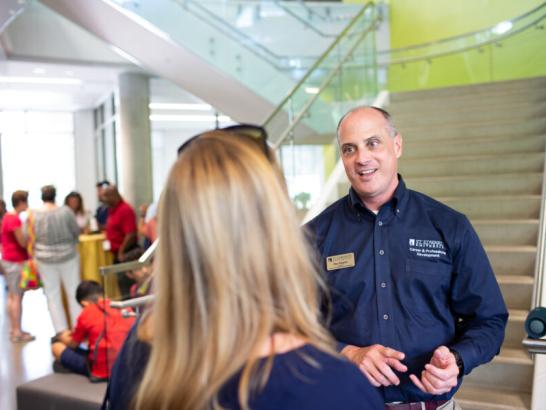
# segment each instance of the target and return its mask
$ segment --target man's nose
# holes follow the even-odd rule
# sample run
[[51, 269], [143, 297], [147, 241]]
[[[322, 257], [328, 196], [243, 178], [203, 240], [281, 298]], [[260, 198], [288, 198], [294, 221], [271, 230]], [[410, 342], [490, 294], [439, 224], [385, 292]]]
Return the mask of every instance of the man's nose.
[[366, 164], [370, 159], [370, 153], [368, 149], [362, 147], [358, 149], [356, 155], [356, 160], [358, 164]]

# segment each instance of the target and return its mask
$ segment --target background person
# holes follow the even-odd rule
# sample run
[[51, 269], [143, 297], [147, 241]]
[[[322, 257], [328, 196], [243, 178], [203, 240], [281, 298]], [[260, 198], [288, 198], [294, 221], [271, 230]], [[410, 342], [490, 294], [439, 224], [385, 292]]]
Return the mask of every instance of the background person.
[[80, 234], [88, 234], [90, 231], [90, 226], [91, 216], [89, 211], [85, 210], [82, 197], [80, 193], [75, 191], [72, 191], [65, 197], [64, 204], [73, 211], [76, 218], [76, 221], [80, 229]]
[[[108, 208], [108, 215], [105, 234], [114, 258], [114, 263], [121, 263], [127, 261], [127, 253], [138, 247], [138, 241], [136, 219], [136, 215], [133, 209], [128, 203], [124, 201], [115, 185], [109, 185], [103, 189], [103, 199]], [[130, 293], [130, 288], [135, 282], [124, 274], [120, 273], [117, 277], [119, 288], [122, 298], [128, 297]]]
[[[104, 290], [98, 282], [92, 281], [82, 281], [78, 286], [76, 292], [76, 299], [83, 308], [77, 319], [74, 331], [63, 331], [55, 337], [52, 344], [52, 353], [55, 359], [54, 370], [62, 372], [67, 371], [88, 376], [94, 381], [105, 381], [109, 375], [110, 361], [115, 360], [115, 354], [121, 346], [134, 321], [134, 318], [123, 318], [120, 310], [111, 308], [108, 299], [103, 298]], [[79, 346], [86, 341], [89, 349], [81, 349]], [[115, 337], [111, 337], [114, 332]]]
[[407, 189], [401, 176], [397, 174], [397, 162], [402, 153], [402, 137], [396, 130], [387, 111], [373, 107], [359, 107], [345, 114], [338, 126], [338, 138], [342, 160], [351, 186], [349, 194], [333, 204], [307, 225], [322, 259], [325, 276], [331, 288], [333, 310], [329, 326], [345, 356], [357, 364], [372, 384], [379, 387], [389, 408], [408, 408], [408, 403], [430, 409], [453, 409], [456, 405], [451, 399], [462, 381], [462, 377], [480, 364], [488, 362], [498, 353], [503, 340], [508, 314], [498, 285], [484, 250], [468, 219], [458, 212], [422, 194]]
[[80, 230], [73, 212], [67, 207], [59, 207], [55, 204], [56, 190], [53, 185], [47, 185], [41, 188], [43, 207], [33, 212], [35, 235], [35, 260], [42, 279], [49, 310], [56, 334], [71, 327], [66, 317], [62, 301], [61, 282], [67, 296], [71, 322], [74, 323], [80, 311], [80, 307], [75, 298], [76, 289], [80, 281], [80, 265], [77, 247]]
[[104, 201], [103, 193], [105, 188], [111, 184], [108, 180], [104, 180], [97, 182], [96, 186], [96, 190], [97, 194], [98, 204], [97, 208], [95, 212], [95, 218], [97, 222], [97, 226], [100, 231], [104, 231], [106, 227], [106, 224], [108, 216], [108, 207]]
[[[157, 298], [140, 327], [141, 336], [151, 344], [151, 355], [133, 403], [136, 409], [169, 408], [200, 410], [214, 408], [247, 409], [280, 408], [285, 409], [383, 409], [379, 396], [354, 365], [337, 356], [330, 337], [319, 321], [318, 276], [313, 267], [279, 170], [273, 167], [260, 145], [247, 137], [220, 130], [200, 135], [184, 147], [171, 171], [161, 199], [159, 215], [160, 235], [154, 286]], [[139, 381], [130, 375], [140, 374], [148, 351], [140, 345], [134, 357], [135, 347], [128, 342], [116, 364], [109, 389], [111, 409], [124, 408]]]
[[10, 322], [10, 340], [15, 343], [31, 341], [35, 339], [35, 337], [21, 329], [22, 306], [22, 301], [24, 290], [20, 288], [21, 273], [24, 263], [28, 258], [27, 247], [27, 241], [23, 232], [23, 226], [19, 216], [23, 212], [27, 210], [28, 206], [28, 192], [19, 190], [12, 194], [11, 200], [14, 211], [6, 213], [3, 218], [1, 230], [2, 246], [2, 266], [5, 272], [8, 289], [7, 307], [7, 311]]

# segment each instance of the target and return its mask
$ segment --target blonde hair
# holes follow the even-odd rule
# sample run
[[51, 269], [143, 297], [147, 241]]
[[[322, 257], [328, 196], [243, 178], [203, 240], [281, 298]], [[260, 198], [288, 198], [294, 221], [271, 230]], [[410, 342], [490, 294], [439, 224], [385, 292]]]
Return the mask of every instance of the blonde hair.
[[155, 288], [157, 297], [150, 316], [140, 327], [144, 334], [151, 334], [152, 353], [134, 402], [137, 409], [183, 409], [200, 410], [220, 408], [217, 395], [224, 384], [242, 368], [238, 392], [240, 406], [247, 410], [250, 393], [266, 384], [272, 364], [272, 351], [265, 366], [258, 366], [257, 348], [276, 331], [298, 336], [324, 351], [334, 353], [330, 336], [319, 323], [318, 275], [312, 263], [292, 205], [288, 199], [280, 172], [257, 146], [244, 138], [216, 130], [200, 136], [182, 151], [170, 174], [160, 202], [158, 264]]

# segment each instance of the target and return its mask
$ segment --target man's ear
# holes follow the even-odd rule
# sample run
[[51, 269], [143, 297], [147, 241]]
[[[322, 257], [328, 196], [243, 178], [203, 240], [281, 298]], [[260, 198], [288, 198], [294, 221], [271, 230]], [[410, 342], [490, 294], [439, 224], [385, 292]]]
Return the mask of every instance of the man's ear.
[[402, 156], [403, 150], [403, 141], [402, 137], [398, 132], [394, 138], [394, 146], [395, 150], [396, 158], [400, 158]]

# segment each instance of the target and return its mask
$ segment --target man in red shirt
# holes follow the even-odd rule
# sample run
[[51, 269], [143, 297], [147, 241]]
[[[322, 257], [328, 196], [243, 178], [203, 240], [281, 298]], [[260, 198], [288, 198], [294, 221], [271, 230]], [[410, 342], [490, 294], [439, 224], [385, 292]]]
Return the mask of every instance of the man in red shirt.
[[5, 214], [2, 221], [1, 235], [2, 249], [2, 266], [5, 272], [8, 291], [7, 309], [10, 320], [10, 339], [13, 343], [32, 341], [35, 337], [21, 330], [22, 300], [24, 290], [20, 288], [21, 273], [24, 263], [29, 257], [26, 249], [27, 241], [23, 233], [22, 223], [19, 217], [20, 213], [27, 210], [28, 206], [28, 192], [19, 190], [14, 192], [11, 199], [14, 212], [10, 212]]
[[113, 254], [116, 262], [124, 262], [125, 258], [125, 253], [135, 247], [137, 243], [137, 233], [136, 216], [135, 212], [131, 206], [123, 200], [116, 186], [111, 185], [104, 188], [103, 198], [108, 208], [108, 216], [106, 226], [106, 237], [110, 244], [110, 249]]
[[[137, 234], [136, 215], [132, 207], [124, 201], [115, 185], [109, 185], [103, 189], [103, 199], [108, 208], [108, 215], [106, 225], [106, 237], [110, 244], [110, 249], [114, 257], [114, 263], [118, 263], [125, 262], [127, 252], [137, 247]], [[122, 297], [127, 297], [134, 282], [123, 274], [118, 275], [118, 283]]]
[[[134, 318], [123, 318], [120, 310], [111, 308], [108, 300], [103, 298], [103, 287], [95, 281], [82, 281], [76, 290], [76, 299], [83, 308], [77, 319], [76, 325], [73, 331], [65, 331], [55, 337], [52, 344], [52, 353], [56, 360], [54, 364], [54, 370], [60, 372], [68, 371], [88, 376], [94, 381], [100, 381], [105, 380], [109, 377], [111, 368], [120, 349], [128, 333], [134, 322]], [[89, 351], [79, 348], [80, 344], [87, 340]]]

